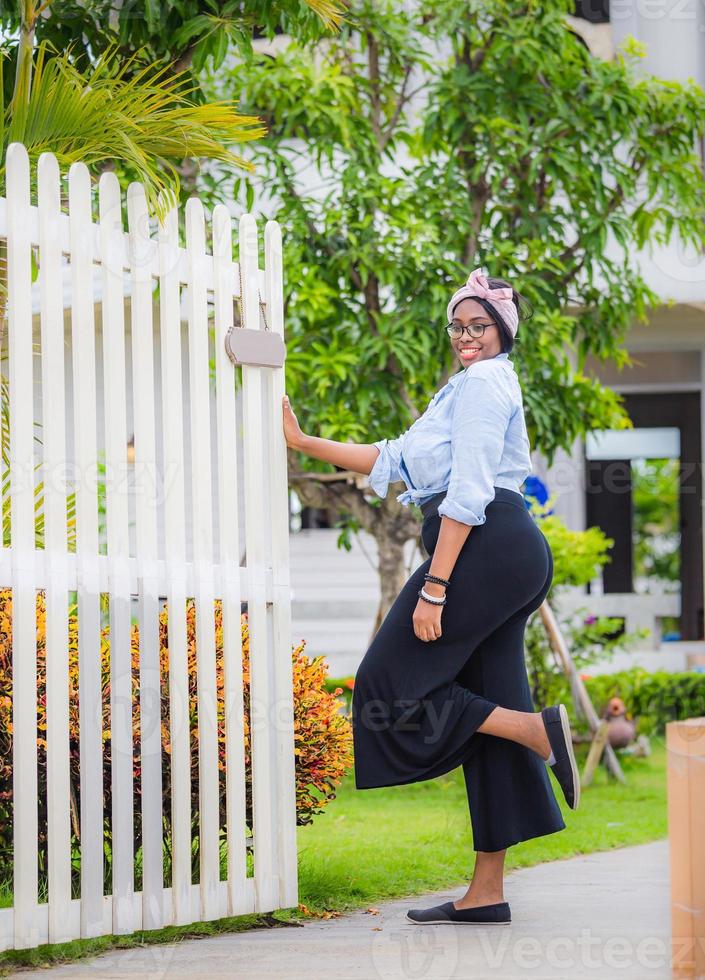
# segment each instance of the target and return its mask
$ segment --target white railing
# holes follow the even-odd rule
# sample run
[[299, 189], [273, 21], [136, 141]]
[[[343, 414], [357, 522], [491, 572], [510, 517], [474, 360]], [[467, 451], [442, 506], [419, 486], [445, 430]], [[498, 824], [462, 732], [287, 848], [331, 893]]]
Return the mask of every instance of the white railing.
[[[239, 219], [239, 263], [232, 261], [231, 216], [223, 204], [213, 209], [211, 253], [202, 203], [191, 197], [185, 208], [185, 248], [179, 245], [179, 214], [173, 208], [152, 235], [144, 188], [135, 182], [127, 189], [127, 232], [123, 229], [120, 186], [113, 173], [102, 174], [98, 187], [99, 221], [93, 222], [90, 171], [79, 162], [68, 173], [68, 214], [62, 213], [58, 162], [47, 152], [37, 162], [37, 204], [30, 202], [30, 162], [24, 145], [15, 142], [7, 152], [7, 200], [0, 199], [0, 238], [7, 240], [11, 539], [0, 551], [0, 588], [12, 590], [13, 870], [12, 907], [0, 909], [0, 948], [18, 948], [293, 906], [298, 902], [286, 450], [281, 423], [284, 369], [231, 363], [224, 344], [238, 297], [243, 303], [245, 328], [260, 330], [259, 289], [269, 328], [283, 335], [282, 233], [274, 220], [265, 227], [265, 269], [258, 269], [258, 226], [250, 213]], [[69, 597], [77, 593], [80, 724], [80, 835], [80, 888], [72, 887], [72, 830], [69, 755]], [[186, 611], [187, 598], [195, 602], [198, 742], [198, 884], [192, 884], [191, 740]], [[36, 594], [46, 591], [47, 789], [38, 781]], [[101, 592], [109, 595], [110, 669], [111, 813], [104, 813], [101, 678]], [[246, 600], [249, 631], [253, 873], [248, 872], [241, 605]], [[170, 798], [163, 798], [159, 617], [164, 599], [168, 608]], [[225, 733], [225, 818], [221, 816], [214, 604], [222, 600]], [[236, 371], [242, 381], [246, 566], [240, 567], [236, 401]], [[35, 434], [40, 389], [44, 548], [35, 547]], [[133, 762], [138, 754], [141, 770], [141, 892], [135, 892], [135, 828]], [[38, 794], [46, 792], [47, 900], [40, 900]], [[66, 376], [62, 268], [66, 257], [71, 267], [70, 383]], [[106, 547], [101, 549], [96, 471], [101, 450], [105, 461]], [[139, 704], [133, 704], [131, 618], [136, 604], [139, 629]], [[31, 253], [39, 266], [40, 344], [33, 343]], [[111, 820], [112, 894], [104, 894], [104, 826]], [[74, 488], [76, 511], [75, 552], [67, 547], [66, 493]], [[134, 487], [126, 490], [128, 419], [134, 427]], [[163, 814], [170, 815], [171, 883], [165, 887]], [[101, 268], [100, 334], [95, 325], [94, 266]], [[188, 334], [182, 345], [181, 291], [187, 288]], [[140, 708], [141, 743], [132, 744], [135, 709]], [[72, 467], [77, 478], [68, 486], [56, 477]], [[209, 350], [209, 305], [212, 301], [215, 338]], [[130, 552], [131, 506], [136, 527], [134, 554]], [[156, 312], [152, 294], [155, 280], [160, 287]], [[125, 314], [125, 293], [130, 292], [129, 324]]]
[[555, 603], [557, 611], [567, 616], [579, 609], [589, 609], [590, 615], [620, 618], [624, 618], [624, 628], [626, 632], [634, 632], [640, 629], [648, 629], [650, 635], [640, 645], [640, 650], [658, 649], [662, 641], [661, 619], [666, 618], [678, 618], [681, 613], [681, 598], [679, 593], [658, 592], [654, 593], [616, 593], [588, 594], [582, 589], [576, 588], [563, 591], [558, 596]]

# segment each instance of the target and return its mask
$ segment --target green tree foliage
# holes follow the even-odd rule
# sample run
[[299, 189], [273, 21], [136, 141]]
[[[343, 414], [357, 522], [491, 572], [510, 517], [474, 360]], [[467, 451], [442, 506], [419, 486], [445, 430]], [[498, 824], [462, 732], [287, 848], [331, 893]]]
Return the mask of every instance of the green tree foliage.
[[[628, 364], [622, 341], [631, 323], [660, 301], [640, 275], [635, 253], [648, 242], [661, 243], [678, 233], [682, 241], [702, 248], [705, 186], [695, 143], [705, 121], [705, 95], [698, 86], [636, 76], [637, 48], [609, 63], [594, 58], [566, 24], [567, 0], [457, 4], [452, 0], [421, 3], [411, 17], [399, 2], [357, 2], [341, 32], [309, 51], [295, 44], [276, 56], [262, 56], [232, 72], [225, 91], [237, 90], [246, 109], [257, 109], [270, 127], [267, 138], [249, 149], [275, 202], [265, 210], [285, 223], [288, 285], [289, 392], [308, 429], [335, 438], [361, 440], [395, 435], [408, 426], [455, 365], [443, 327], [448, 296], [476, 264], [515, 283], [534, 305], [536, 315], [520, 327], [515, 355], [523, 384], [532, 443], [549, 456], [587, 430], [628, 425], [618, 397], [584, 372], [586, 355]], [[244, 195], [245, 178], [234, 188]]]
[[[64, 168], [79, 159], [98, 172], [108, 166], [116, 170], [123, 183], [136, 179], [144, 183], [150, 208], [160, 215], [181, 196], [180, 169], [186, 160], [210, 159], [250, 171], [254, 169], [231, 146], [260, 138], [265, 131], [257, 115], [243, 116], [236, 111], [237, 100], [206, 101], [200, 86], [197, 72], [207, 62], [217, 67], [233, 47], [246, 59], [251, 55], [254, 34], [273, 36], [276, 30], [287, 29], [303, 43], [339, 26], [344, 11], [344, 0], [285, 0], [270, 4], [180, 0], [161, 4], [107, 0], [18, 0], [0, 7], [0, 163], [10, 142], [22, 141], [33, 159], [49, 148]], [[4, 172], [0, 168], [0, 192]]]
[[676, 459], [665, 458], [633, 461], [632, 469], [633, 491], [633, 524], [634, 568], [636, 577], [642, 580], [642, 587], [649, 591], [652, 582], [669, 591], [678, 585], [680, 573], [680, 484], [679, 480], [680, 462]]
[[582, 587], [588, 584], [597, 576], [604, 564], [610, 561], [609, 552], [615, 541], [607, 536], [599, 527], [593, 527], [583, 531], [575, 531], [569, 528], [560, 517], [551, 512], [556, 500], [552, 496], [543, 506], [534, 500], [531, 503], [531, 514], [539, 520], [541, 529], [550, 544], [554, 564], [552, 589], [562, 586]]
[[[568, 0], [458, 4], [455, 0], [422, 1], [410, 10], [398, 0], [356, 0], [340, 32], [309, 49], [295, 43], [211, 77], [210, 90], [218, 97], [237, 91], [244, 111], [257, 111], [268, 125], [268, 136], [245, 150], [258, 165], [256, 182], [240, 174], [233, 181], [233, 195], [248, 209], [257, 190], [263, 216], [278, 218], [284, 227], [287, 310], [287, 389], [304, 431], [343, 441], [368, 442], [405, 431], [458, 366], [444, 330], [447, 299], [475, 265], [513, 282], [534, 306], [534, 317], [521, 325], [513, 357], [522, 383], [531, 443], [549, 458], [587, 430], [629, 426], [620, 397], [588, 374], [586, 357], [629, 364], [623, 341], [629, 326], [660, 301], [640, 274], [635, 253], [648, 242], [666, 242], [673, 236], [702, 248], [705, 186], [696, 147], [705, 122], [705, 94], [696, 86], [639, 76], [635, 44], [611, 63], [595, 59], [567, 25]], [[393, 489], [383, 503], [350, 474], [320, 482], [315, 475], [330, 466], [291, 452], [291, 482], [305, 504], [338, 510], [347, 528], [364, 527], [378, 538], [383, 612], [403, 582], [403, 542], [418, 533], [417, 516], [397, 503]], [[206, 191], [223, 197], [224, 179], [220, 172], [204, 179]]]
[[254, 37], [274, 37], [277, 32], [284, 32], [304, 43], [317, 40], [327, 32], [338, 28], [344, 19], [345, 0], [275, 0], [265, 3], [260, 0], [161, 0], [157, 2], [141, 0], [53, 0], [32, 3], [32, 12], [28, 18], [26, 0], [11, 0], [0, 5], [0, 35], [11, 36], [19, 31], [23, 22], [32, 28], [38, 41], [46, 40], [57, 50], [62, 51], [72, 44], [77, 59], [92, 62], [109, 47], [118, 46], [121, 59], [128, 59], [138, 50], [142, 50], [146, 60], [158, 66], [164, 63], [174, 65], [177, 70], [190, 66], [199, 72], [208, 60], [217, 69], [233, 46], [242, 57], [250, 57]]
[[[254, 166], [229, 146], [260, 138], [266, 132], [257, 117], [239, 114], [232, 103], [198, 104], [191, 100], [181, 77], [143, 65], [137, 75], [131, 74], [132, 60], [120, 63], [116, 47], [104, 52], [83, 71], [76, 67], [68, 51], [54, 57], [42, 41], [33, 60], [31, 82], [27, 91], [19, 87], [7, 105], [0, 103], [0, 189], [4, 194], [6, 149], [12, 142], [21, 142], [29, 153], [34, 181], [34, 166], [43, 152], [52, 151], [64, 174], [75, 161], [83, 162], [96, 175], [109, 166], [118, 171], [125, 184], [131, 179], [143, 182], [150, 209], [160, 215], [178, 202], [181, 183], [178, 166], [186, 157], [206, 156], [251, 171]], [[0, 57], [0, 80], [4, 76]]]
[[[540, 522], [540, 526], [550, 545], [554, 561], [554, 573], [549, 599], [561, 588], [587, 585], [597, 577], [605, 563], [610, 562], [609, 551], [615, 542], [599, 528], [593, 527], [583, 531], [573, 531], [555, 514], [550, 513], [555, 502], [552, 497], [544, 506], [532, 503], [532, 513]], [[628, 633], [624, 631], [624, 621], [617, 617], [591, 615], [588, 596], [586, 605], [560, 618], [560, 625], [574, 664], [579, 672], [597, 662], [608, 662], [615, 654], [628, 651], [648, 637], [649, 629], [639, 629]], [[551, 648], [545, 628], [538, 613], [530, 617], [525, 636], [526, 661], [535, 705], [538, 709], [552, 702], [558, 689], [563, 692], [568, 681]], [[579, 701], [574, 697], [574, 706]]]

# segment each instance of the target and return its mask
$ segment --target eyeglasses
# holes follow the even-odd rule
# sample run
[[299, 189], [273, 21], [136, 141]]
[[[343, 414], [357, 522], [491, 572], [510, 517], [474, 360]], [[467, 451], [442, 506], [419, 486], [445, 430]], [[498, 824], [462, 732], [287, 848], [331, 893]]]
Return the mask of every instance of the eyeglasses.
[[449, 323], [446, 328], [448, 335], [453, 339], [459, 339], [466, 330], [470, 338], [479, 339], [483, 337], [486, 329], [495, 325], [490, 323], [482, 324], [472, 324], [465, 326], [455, 323]]

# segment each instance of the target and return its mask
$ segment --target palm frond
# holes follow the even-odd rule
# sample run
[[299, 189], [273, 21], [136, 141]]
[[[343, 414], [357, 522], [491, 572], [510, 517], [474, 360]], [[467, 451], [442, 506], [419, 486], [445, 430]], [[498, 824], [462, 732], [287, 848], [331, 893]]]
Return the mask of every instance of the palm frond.
[[332, 30], [339, 28], [341, 24], [345, 19], [344, 14], [347, 9], [347, 4], [342, 0], [305, 0], [307, 5], [323, 22], [327, 29]]
[[238, 114], [235, 102], [223, 100], [200, 105], [187, 99], [198, 84], [187, 81], [188, 71], [170, 74], [170, 66], [144, 66], [127, 78], [128, 72], [134, 71], [137, 54], [123, 61], [115, 44], [105, 51], [91, 67], [83, 72], [72, 63], [70, 50], [47, 57], [50, 47], [46, 41], [38, 46], [29, 99], [21, 111], [13, 111], [12, 103], [6, 107], [0, 147], [0, 194], [4, 187], [4, 158], [8, 144], [15, 141], [23, 142], [33, 163], [45, 150], [54, 153], [62, 170], [80, 159], [89, 167], [113, 160], [135, 169], [137, 179], [144, 183], [149, 205], [159, 215], [175, 202], [180, 185], [175, 163], [188, 158], [219, 160], [252, 172], [254, 166], [228, 147], [261, 138], [267, 131], [260, 117]]

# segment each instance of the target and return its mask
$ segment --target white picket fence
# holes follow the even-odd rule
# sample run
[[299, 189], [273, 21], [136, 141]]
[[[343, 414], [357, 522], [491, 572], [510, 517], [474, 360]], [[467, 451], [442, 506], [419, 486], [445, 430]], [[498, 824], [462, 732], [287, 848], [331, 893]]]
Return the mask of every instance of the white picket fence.
[[[144, 188], [133, 182], [127, 193], [128, 231], [123, 229], [120, 187], [113, 173], [103, 173], [98, 184], [99, 222], [92, 222], [90, 172], [81, 162], [70, 166], [68, 214], [62, 213], [58, 160], [47, 152], [37, 161], [37, 204], [30, 200], [30, 166], [25, 146], [14, 142], [7, 152], [7, 199], [0, 199], [0, 234], [8, 248], [11, 547], [0, 550], [0, 587], [13, 589], [13, 907], [0, 909], [0, 948], [22, 948], [297, 905], [296, 830], [286, 449], [281, 424], [284, 369], [233, 365], [223, 346], [243, 279], [244, 327], [260, 329], [258, 289], [266, 310], [268, 328], [283, 334], [281, 228], [272, 220], [265, 227], [265, 268], [258, 266], [258, 230], [252, 214], [239, 222], [239, 264], [232, 261], [231, 216], [223, 204], [212, 215], [212, 255], [207, 250], [203, 205], [194, 197], [185, 206], [185, 249], [179, 245], [177, 209], [151, 235]], [[80, 729], [80, 897], [72, 897], [69, 758], [68, 603], [70, 590], [77, 592]], [[104, 894], [103, 728], [100, 679], [100, 593], [109, 593], [111, 713], [112, 895]], [[186, 597], [196, 606], [198, 751], [198, 884], [192, 884], [191, 759], [188, 701]], [[38, 588], [46, 592], [47, 784], [40, 787], [37, 768], [37, 661], [35, 603]], [[248, 874], [241, 620], [241, 601], [246, 601], [249, 623], [254, 872]], [[171, 799], [162, 794], [158, 618], [162, 599], [168, 603], [170, 758]], [[222, 600], [226, 735], [226, 820], [220, 819], [214, 599]], [[240, 567], [235, 371], [242, 371], [246, 566]], [[134, 598], [138, 599], [141, 744], [133, 747], [130, 624]], [[101, 554], [96, 484], [98, 399], [103, 399], [107, 550]], [[141, 757], [142, 892], [134, 888], [133, 751]], [[131, 398], [134, 421], [136, 548], [129, 553], [126, 408]], [[61, 266], [65, 256], [71, 262], [71, 396], [65, 381]], [[48, 902], [39, 899], [38, 797], [47, 793]], [[69, 464], [76, 468], [76, 551], [67, 549], [66, 491], [57, 477]], [[40, 353], [32, 348], [31, 250], [38, 257], [41, 310]], [[102, 275], [102, 368], [96, 365], [93, 271], [97, 263]], [[44, 479], [45, 547], [36, 549], [34, 480]], [[171, 884], [165, 888], [162, 816], [171, 813]], [[41, 474], [35, 474], [35, 386], [41, 386]], [[125, 284], [130, 286], [131, 381], [126, 374]], [[187, 554], [185, 484], [191, 479], [192, 549]], [[180, 299], [182, 287], [188, 290], [188, 341], [182, 346]], [[214, 388], [209, 361], [209, 298], [214, 306]], [[155, 479], [163, 493], [140, 492], [139, 475]], [[66, 419], [73, 428], [74, 459], [67, 458]], [[157, 548], [157, 519], [163, 520], [165, 553]], [[188, 363], [188, 402], [182, 396], [182, 368]], [[227, 844], [227, 869], [221, 873], [221, 835]], [[152, 315], [154, 282], [159, 282], [158, 316]], [[218, 532], [214, 533], [214, 482], [217, 486]], [[155, 383], [155, 346], [160, 356], [160, 383]], [[217, 441], [217, 467], [211, 464], [212, 439]]]

